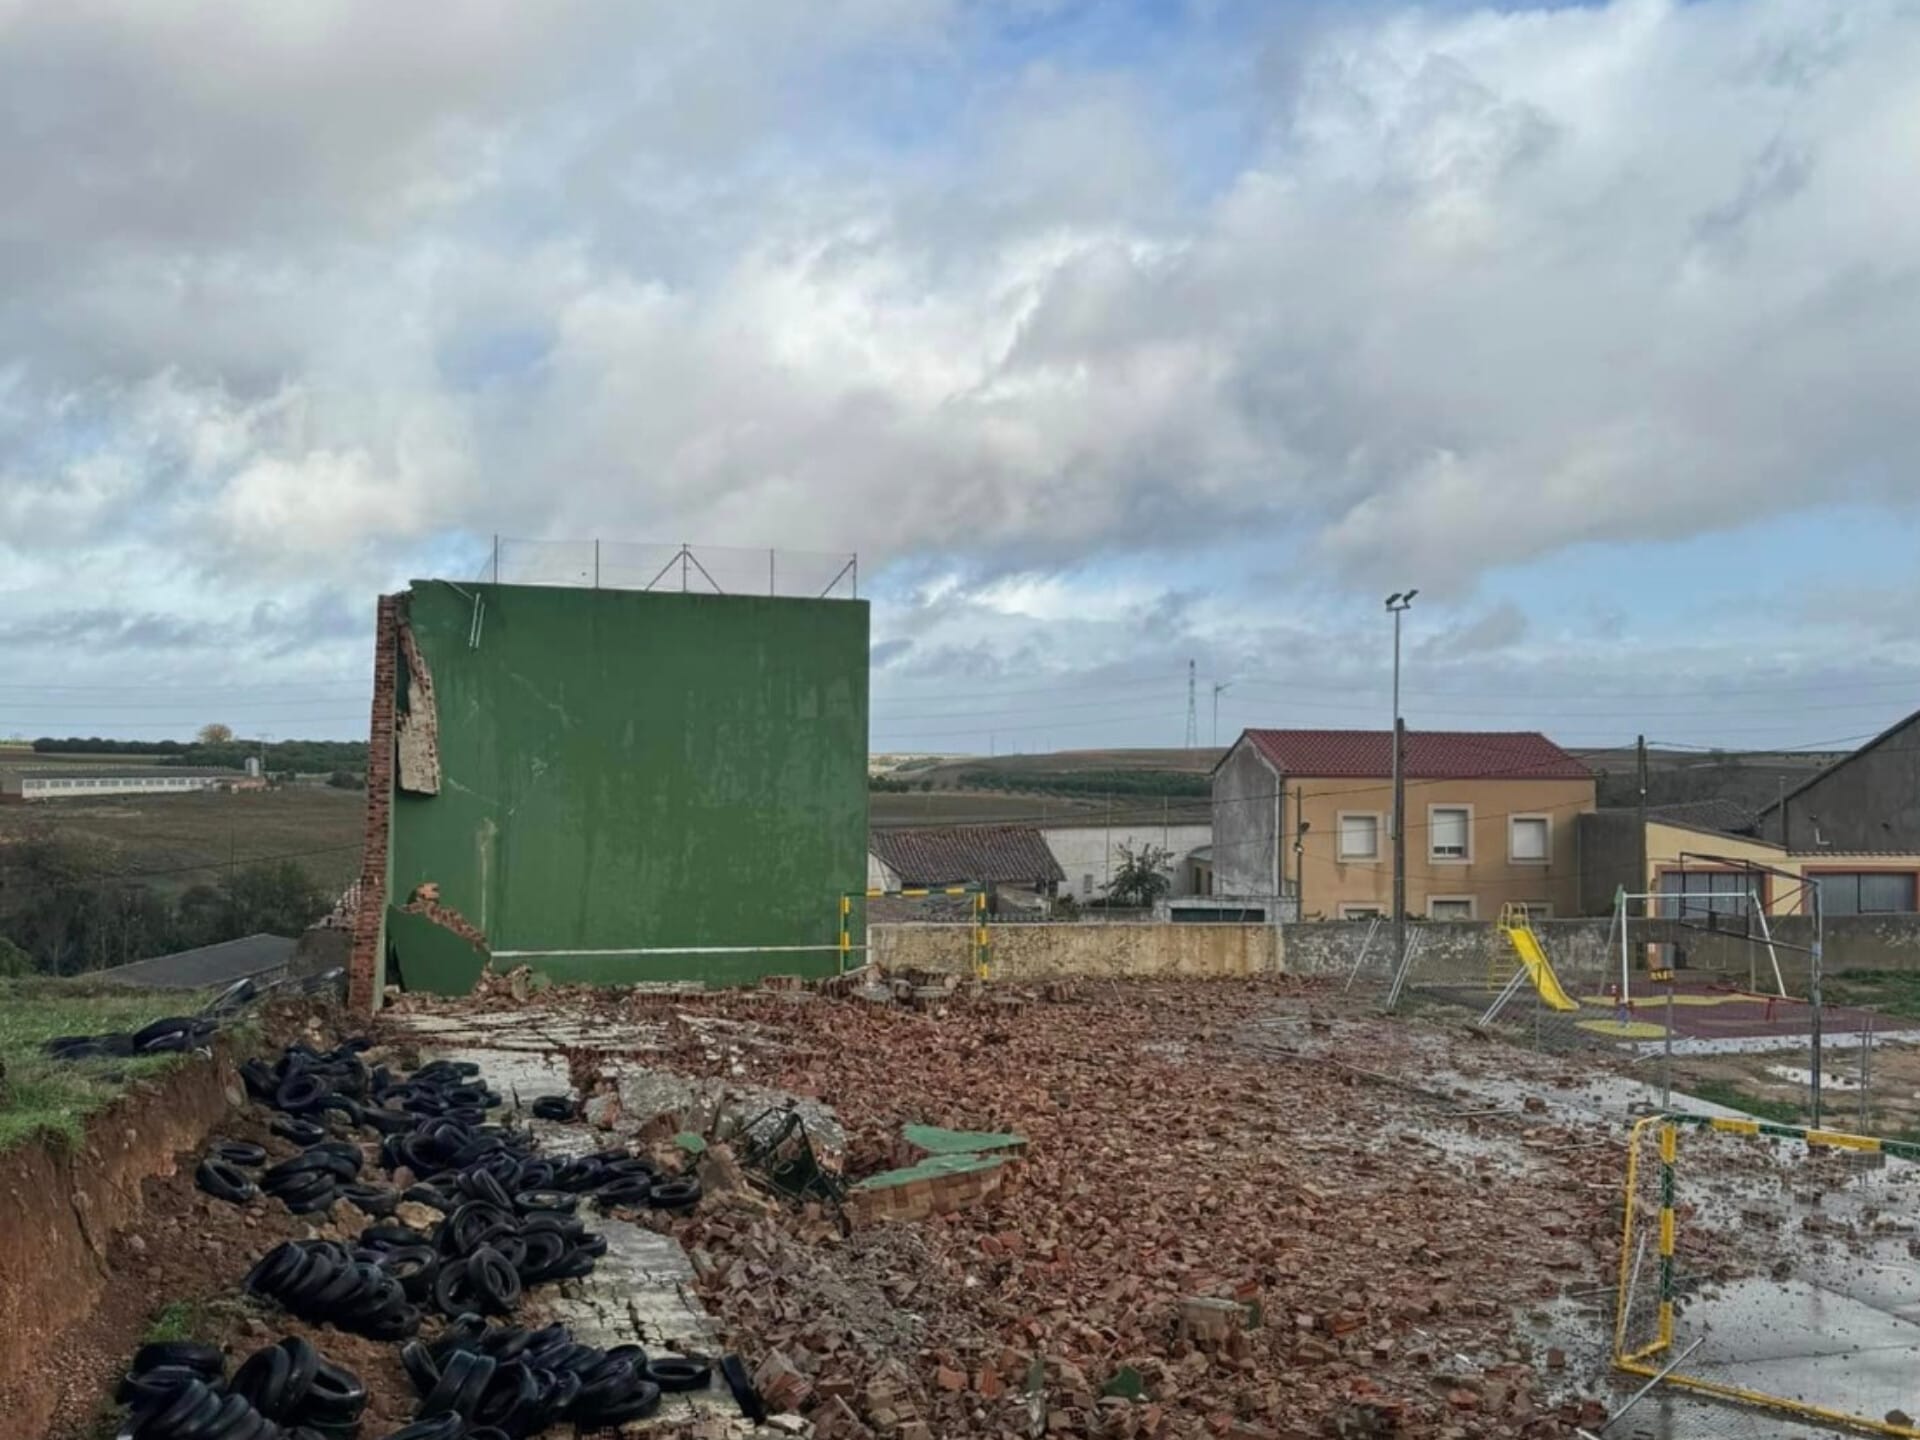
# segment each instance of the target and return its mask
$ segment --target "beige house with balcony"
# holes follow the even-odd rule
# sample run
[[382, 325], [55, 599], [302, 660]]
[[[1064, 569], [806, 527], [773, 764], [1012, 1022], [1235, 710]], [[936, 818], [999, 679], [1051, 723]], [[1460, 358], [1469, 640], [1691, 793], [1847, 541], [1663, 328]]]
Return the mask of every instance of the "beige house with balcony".
[[[1507, 904], [1522, 904], [1537, 918], [1579, 913], [1578, 817], [1595, 809], [1595, 779], [1582, 763], [1538, 732], [1406, 732], [1404, 738], [1407, 909], [1410, 916], [1437, 919], [1496, 919]], [[1282, 917], [1359, 919], [1390, 914], [1393, 893], [1392, 736], [1390, 731], [1246, 730], [1213, 771], [1213, 874], [1215, 895], [1257, 901]]]

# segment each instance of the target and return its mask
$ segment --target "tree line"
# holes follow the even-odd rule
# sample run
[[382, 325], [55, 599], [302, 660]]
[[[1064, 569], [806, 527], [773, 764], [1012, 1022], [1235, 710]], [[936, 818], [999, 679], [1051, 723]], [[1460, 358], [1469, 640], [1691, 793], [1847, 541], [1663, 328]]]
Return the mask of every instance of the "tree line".
[[[33, 741], [32, 750], [39, 755], [80, 754], [109, 758], [116, 755], [159, 757], [160, 763], [193, 767], [242, 769], [249, 758], [260, 758], [266, 770], [276, 773], [363, 773], [367, 762], [366, 741], [291, 740], [261, 743], [228, 736], [190, 741], [142, 741], [95, 737], [43, 737]], [[209, 732], [225, 729], [209, 726]]]
[[265, 861], [239, 866], [209, 882], [194, 883], [170, 897], [135, 877], [115, 873], [112, 848], [66, 836], [36, 835], [0, 847], [0, 974], [75, 975], [262, 932], [297, 936], [331, 909], [334, 899], [294, 860]]
[[1054, 772], [969, 767], [958, 775], [955, 783], [961, 788], [1041, 794], [1054, 794], [1089, 797], [1124, 796], [1210, 797], [1211, 778], [1205, 773], [1144, 770], [1122, 770]]

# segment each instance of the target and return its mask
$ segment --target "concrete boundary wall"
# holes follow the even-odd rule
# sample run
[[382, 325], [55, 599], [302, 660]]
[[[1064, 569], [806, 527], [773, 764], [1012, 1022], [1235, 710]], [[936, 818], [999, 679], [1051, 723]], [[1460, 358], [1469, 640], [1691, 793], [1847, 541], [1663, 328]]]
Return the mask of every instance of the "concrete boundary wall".
[[[1151, 923], [1125, 924], [1058, 923], [993, 926], [991, 977], [1013, 983], [1075, 977], [1146, 978], [1240, 978], [1278, 972], [1276, 934], [1272, 926]], [[868, 926], [869, 959], [887, 968], [967, 974], [971, 966], [968, 925], [882, 923]]]

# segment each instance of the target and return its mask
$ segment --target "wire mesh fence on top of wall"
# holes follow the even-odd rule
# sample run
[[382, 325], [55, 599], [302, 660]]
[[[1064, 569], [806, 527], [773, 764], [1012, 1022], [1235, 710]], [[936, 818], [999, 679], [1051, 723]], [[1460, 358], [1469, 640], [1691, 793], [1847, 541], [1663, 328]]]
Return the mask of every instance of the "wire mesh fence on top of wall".
[[[1550, 973], [1546, 987], [1534, 982], [1534, 971], [1523, 962], [1507, 927], [1498, 923], [1415, 920], [1408, 922], [1406, 964], [1395, 964], [1392, 923], [1382, 919], [1340, 922], [1350, 933], [1336, 952], [1314, 967], [1315, 972], [1337, 977], [1346, 994], [1365, 997], [1383, 1009], [1399, 1010], [1418, 1003], [1448, 1005], [1501, 1031], [1519, 1044], [1540, 1050], [1567, 1051], [1605, 1048], [1638, 1033], [1607, 990], [1613, 978], [1604, 929], [1584, 924], [1547, 924], [1526, 927], [1540, 946]], [[1556, 999], [1576, 1008], [1556, 1008]]]
[[600, 541], [557, 541], [496, 537], [476, 579], [491, 583], [715, 594], [848, 599], [858, 598], [858, 562], [855, 553]]

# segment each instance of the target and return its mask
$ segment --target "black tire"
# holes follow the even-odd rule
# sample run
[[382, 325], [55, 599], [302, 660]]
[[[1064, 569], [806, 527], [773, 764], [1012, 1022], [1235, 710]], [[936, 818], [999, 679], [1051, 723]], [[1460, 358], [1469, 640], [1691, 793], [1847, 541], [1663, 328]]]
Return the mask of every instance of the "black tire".
[[279, 1116], [270, 1121], [270, 1131], [299, 1146], [305, 1147], [314, 1145], [326, 1139], [328, 1133], [323, 1126], [315, 1122], [294, 1117]]
[[515, 1208], [523, 1214], [537, 1211], [570, 1214], [578, 1209], [578, 1197], [562, 1191], [533, 1189], [520, 1191], [513, 1195], [512, 1200]]
[[199, 1189], [219, 1199], [236, 1204], [246, 1204], [258, 1193], [257, 1187], [238, 1167], [224, 1160], [208, 1157], [200, 1162], [195, 1171], [196, 1184]]
[[190, 1432], [203, 1440], [240, 1440], [244, 1437], [258, 1437], [261, 1432], [262, 1415], [243, 1397], [236, 1394], [226, 1394], [220, 1398], [220, 1403], [212, 1418], [204, 1427]]
[[448, 1215], [458, 1209], [460, 1203], [436, 1186], [422, 1182], [410, 1186], [401, 1194], [404, 1201], [425, 1205]]
[[399, 1194], [389, 1187], [361, 1184], [353, 1184], [340, 1187], [340, 1195], [371, 1217], [378, 1218], [393, 1214], [400, 1202]]
[[651, 1208], [678, 1211], [685, 1211], [694, 1208], [702, 1197], [702, 1188], [698, 1179], [690, 1176], [684, 1176], [660, 1181], [652, 1187], [649, 1202]]
[[707, 1388], [711, 1382], [712, 1363], [703, 1357], [680, 1355], [664, 1355], [653, 1358], [646, 1366], [646, 1376], [664, 1392], [675, 1393]]
[[301, 1071], [284, 1079], [277, 1088], [273, 1104], [284, 1112], [299, 1114], [317, 1109], [329, 1094], [329, 1086], [326, 1078], [311, 1071]]
[[238, 1069], [249, 1096], [255, 1100], [265, 1103], [271, 1103], [277, 1090], [277, 1080], [272, 1069], [260, 1058], [250, 1058], [239, 1065]]
[[191, 1033], [203, 1023], [198, 1017], [186, 1016], [175, 1016], [158, 1019], [135, 1031], [132, 1036], [135, 1051], [144, 1051], [155, 1041], [166, 1036], [178, 1033]]
[[291, 1354], [277, 1344], [260, 1349], [248, 1357], [234, 1373], [231, 1388], [234, 1394], [244, 1398], [258, 1411], [274, 1420], [292, 1419], [297, 1401], [290, 1393], [293, 1367]]
[[536, 1118], [559, 1122], [573, 1121], [579, 1113], [577, 1104], [571, 1097], [563, 1095], [541, 1096], [532, 1101], [531, 1112]]
[[207, 1377], [186, 1366], [164, 1365], [123, 1376], [115, 1391], [116, 1402], [138, 1410], [150, 1410], [163, 1403], [168, 1403], [187, 1383], [195, 1381], [205, 1383]]
[[743, 1414], [756, 1425], [764, 1424], [768, 1414], [764, 1400], [754, 1386], [748, 1369], [738, 1354], [728, 1354], [721, 1362], [722, 1374]]
[[299, 1417], [303, 1423], [334, 1427], [355, 1425], [367, 1405], [368, 1394], [364, 1383], [352, 1372], [322, 1359], [316, 1368], [311, 1385], [300, 1404]]
[[196, 1435], [204, 1434], [220, 1411], [223, 1397], [203, 1380], [192, 1380], [180, 1387], [170, 1402], [149, 1412], [147, 1419], [140, 1432], [143, 1436]]
[[497, 1366], [494, 1377], [469, 1419], [477, 1424], [496, 1427], [514, 1433], [528, 1433], [542, 1408], [542, 1387], [534, 1372], [526, 1365], [516, 1361]]
[[262, 1179], [270, 1186], [277, 1179], [315, 1171], [328, 1173], [343, 1182], [350, 1182], [357, 1176], [360, 1166], [358, 1155], [350, 1157], [322, 1142], [309, 1148], [301, 1154], [277, 1163], [266, 1170]]
[[427, 1345], [415, 1339], [402, 1348], [400, 1359], [418, 1396], [423, 1397], [431, 1393], [440, 1382], [442, 1370]]
[[509, 1314], [521, 1294], [521, 1284], [517, 1269], [499, 1249], [483, 1245], [466, 1259], [466, 1279], [483, 1313]]
[[418, 1412], [423, 1419], [451, 1413], [464, 1420], [472, 1415], [493, 1379], [497, 1366], [493, 1357], [463, 1350], [451, 1357], [443, 1368], [440, 1382], [422, 1403]]
[[602, 1209], [610, 1207], [641, 1208], [648, 1205], [653, 1191], [653, 1184], [650, 1178], [637, 1175], [626, 1175], [604, 1183], [593, 1192], [593, 1199]]
[[277, 1297], [283, 1294], [303, 1276], [309, 1262], [306, 1252], [295, 1242], [287, 1241], [276, 1246], [254, 1263], [244, 1280], [243, 1287], [247, 1293], [259, 1296]]
[[255, 1143], [230, 1140], [217, 1140], [211, 1146], [208, 1154], [234, 1166], [246, 1168], [255, 1168], [266, 1164], [268, 1153], [265, 1148]]
[[288, 1354], [291, 1368], [288, 1389], [289, 1404], [298, 1410], [312, 1386], [322, 1360], [321, 1356], [312, 1343], [301, 1337], [289, 1336], [279, 1341], [279, 1347]]
[[144, 1344], [137, 1349], [129, 1367], [130, 1373], [138, 1375], [164, 1366], [188, 1369], [208, 1380], [222, 1380], [226, 1372], [226, 1357], [218, 1347], [205, 1343], [186, 1341], [163, 1341]]
[[384, 1440], [461, 1440], [467, 1432], [462, 1418], [457, 1412], [449, 1412], [416, 1420], [387, 1436]]

